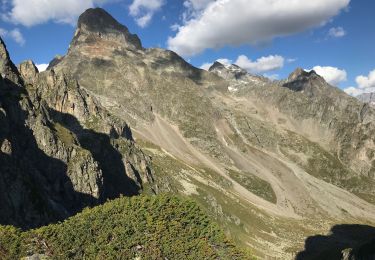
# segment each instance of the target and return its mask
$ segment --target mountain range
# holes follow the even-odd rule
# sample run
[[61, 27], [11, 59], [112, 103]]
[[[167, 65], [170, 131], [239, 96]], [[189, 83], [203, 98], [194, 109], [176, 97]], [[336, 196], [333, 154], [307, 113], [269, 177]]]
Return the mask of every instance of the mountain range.
[[[79, 18], [76, 31], [66, 54], [54, 57], [45, 72], [39, 72], [32, 61], [26, 61], [15, 67], [2, 40], [0, 44], [0, 200], [2, 207], [0, 214], [0, 225], [12, 225], [25, 229], [35, 228], [69, 218], [87, 207], [92, 207], [122, 196], [173, 194], [194, 199], [239, 247], [249, 248], [258, 258], [303, 259], [332, 259], [353, 256], [359, 246], [375, 236], [375, 186], [375, 112], [368, 100], [361, 101], [330, 85], [315, 72], [297, 69], [286, 79], [277, 81], [249, 73], [235, 64], [227, 65], [216, 62], [206, 71], [194, 67], [174, 52], [158, 48], [144, 48], [140, 39], [101, 8], [86, 10]], [[316, 235], [332, 233], [322, 244]]]

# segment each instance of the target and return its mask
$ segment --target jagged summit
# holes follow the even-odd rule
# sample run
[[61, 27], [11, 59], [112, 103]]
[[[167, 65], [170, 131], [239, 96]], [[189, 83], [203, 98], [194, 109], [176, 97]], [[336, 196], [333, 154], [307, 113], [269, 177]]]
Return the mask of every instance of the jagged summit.
[[214, 71], [216, 69], [224, 69], [225, 67], [223, 64], [217, 61], [215, 61], [210, 67], [208, 70], [209, 71]]
[[247, 71], [234, 64], [229, 65], [225, 65], [217, 61], [215, 61], [213, 65], [209, 68], [209, 71], [212, 72], [225, 79], [235, 80], [239, 80], [248, 75]]
[[228, 89], [229, 92], [237, 92], [245, 87], [250, 84], [252, 86], [262, 86], [267, 83], [269, 83], [269, 80], [261, 76], [253, 75], [246, 70], [235, 64], [223, 64], [216, 60], [213, 65], [209, 68], [209, 72], [213, 73], [222, 78], [230, 82]]
[[290, 74], [286, 81], [283, 82], [283, 86], [290, 89], [294, 91], [305, 91], [310, 95], [319, 92], [323, 91], [324, 89], [328, 89], [329, 85], [324, 79], [324, 78], [317, 74], [314, 70], [308, 71], [305, 70], [301, 68], [298, 68]]
[[36, 66], [33, 61], [29, 60], [27, 60], [18, 65], [18, 69], [20, 74], [26, 83], [31, 84], [35, 82], [38, 74], [39, 72], [38, 68]]
[[319, 76], [314, 70], [308, 71], [305, 70], [299, 67], [300, 68], [297, 68], [289, 75], [288, 80], [289, 82], [294, 81], [300, 78], [301, 77], [318, 76]]
[[77, 25], [77, 29], [74, 37], [71, 44], [70, 48], [82, 45], [83, 44], [88, 44], [98, 42], [102, 40], [110, 41], [119, 43], [124, 47], [132, 49], [142, 49], [142, 45], [140, 40], [137, 35], [130, 33], [127, 27], [121, 24], [117, 21], [108, 13], [104, 10], [100, 8], [90, 8], [80, 15]]
[[20, 84], [21, 80], [17, 69], [13, 62], [11, 60], [5, 44], [1, 37], [0, 38], [0, 75], [4, 78], [10, 80], [16, 84]]
[[90, 8], [80, 15], [77, 26], [78, 28], [82, 28], [85, 26], [87, 30], [93, 31], [102, 32], [109, 29], [120, 31], [127, 28], [119, 23], [108, 13], [104, 10], [100, 8]]

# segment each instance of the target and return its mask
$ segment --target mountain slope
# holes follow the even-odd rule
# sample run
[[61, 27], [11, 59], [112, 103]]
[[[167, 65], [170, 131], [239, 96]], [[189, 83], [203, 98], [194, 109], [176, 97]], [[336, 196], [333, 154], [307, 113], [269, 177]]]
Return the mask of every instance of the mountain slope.
[[[323, 232], [336, 223], [375, 223], [374, 141], [374, 110], [328, 84], [314, 72], [307, 73], [300, 69], [295, 71], [287, 80], [274, 82], [264, 78], [248, 74], [237, 66], [227, 67], [216, 62], [209, 72], [192, 67], [176, 54], [168, 50], [143, 48], [137, 38], [129, 33], [127, 28], [119, 25], [102, 9], [90, 9], [81, 15], [75, 36], [66, 55], [51, 63], [49, 67], [57, 72], [72, 73], [81, 87], [96, 98], [102, 106], [117, 117], [127, 121], [132, 129], [136, 140], [152, 158], [156, 176], [161, 182], [161, 190], [183, 193], [195, 198], [230, 232], [232, 237], [241, 243], [257, 249], [259, 255], [290, 257], [302, 246], [305, 237], [318, 232]], [[89, 24], [96, 24], [96, 20], [107, 21], [93, 28]]]

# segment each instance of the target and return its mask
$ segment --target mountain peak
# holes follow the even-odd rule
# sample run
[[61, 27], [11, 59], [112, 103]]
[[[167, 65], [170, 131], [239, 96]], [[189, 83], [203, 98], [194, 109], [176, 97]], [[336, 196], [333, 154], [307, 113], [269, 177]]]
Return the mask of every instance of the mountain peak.
[[19, 72], [23, 79], [25, 83], [31, 84], [35, 82], [38, 74], [39, 72], [38, 68], [36, 66], [33, 61], [29, 60], [27, 60], [18, 65]]
[[283, 85], [283, 86], [288, 88], [294, 91], [306, 91], [311, 94], [316, 92], [316, 91], [320, 92], [324, 89], [326, 89], [329, 84], [319, 75], [313, 70], [307, 71], [301, 68], [297, 68], [295, 71], [290, 74], [287, 80]]
[[312, 76], [316, 76], [321, 77], [313, 70], [307, 71], [299, 67], [298, 67], [289, 75], [288, 80], [289, 82], [294, 81], [300, 78], [300, 77], [304, 77], [304, 78]]
[[210, 67], [208, 71], [212, 71], [216, 69], [224, 69], [225, 67], [223, 64], [217, 61], [215, 61]]
[[289, 81], [293, 81], [297, 79], [298, 77], [303, 76], [307, 76], [308, 74], [308, 72], [303, 69], [299, 67], [297, 68], [289, 75], [288, 80]]
[[96, 41], [102, 39], [110, 41], [115, 41], [120, 42], [122, 46], [132, 49], [142, 49], [142, 45], [140, 40], [137, 35], [130, 33], [127, 27], [121, 24], [108, 13], [104, 9], [98, 8], [90, 8], [80, 15], [78, 20], [77, 29], [71, 45], [71, 47], [85, 43]]
[[17, 84], [19, 84], [21, 81], [18, 71], [16, 67], [11, 60], [5, 44], [1, 38], [0, 36], [0, 74], [2, 77], [10, 80]]
[[108, 13], [103, 9], [99, 8], [90, 8], [80, 15], [77, 27], [81, 29], [85, 29], [91, 31], [104, 32], [109, 29], [120, 31], [127, 30], [127, 28], [119, 23]]

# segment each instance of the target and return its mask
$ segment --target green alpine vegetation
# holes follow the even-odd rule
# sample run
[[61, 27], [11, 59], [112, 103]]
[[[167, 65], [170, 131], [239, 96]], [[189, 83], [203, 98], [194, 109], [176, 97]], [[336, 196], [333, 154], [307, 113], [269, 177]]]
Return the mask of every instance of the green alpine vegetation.
[[9, 226], [0, 226], [0, 259], [19, 259], [26, 256], [38, 254], [48, 259], [253, 259], [250, 253], [235, 246], [216, 225], [204, 213], [194, 201], [188, 199], [167, 195], [160, 195], [156, 196], [140, 196], [129, 198], [123, 197], [93, 208], [89, 208], [61, 223], [53, 224], [37, 229], [23, 232], [19, 229]]

